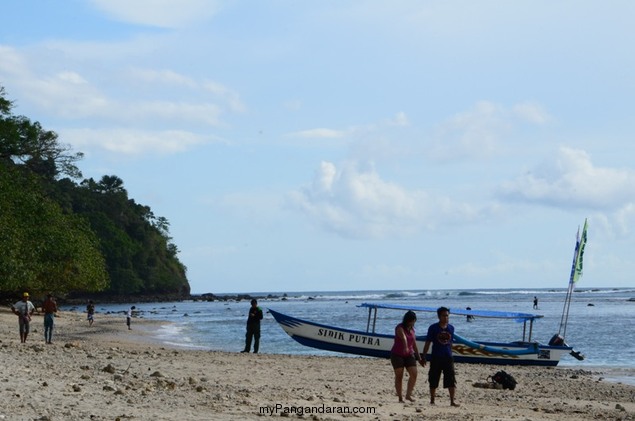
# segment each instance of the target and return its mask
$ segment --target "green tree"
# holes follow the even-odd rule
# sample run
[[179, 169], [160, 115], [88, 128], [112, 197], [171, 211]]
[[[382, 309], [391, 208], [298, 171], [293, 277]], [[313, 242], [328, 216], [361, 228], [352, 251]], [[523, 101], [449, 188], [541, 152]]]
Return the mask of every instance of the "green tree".
[[156, 217], [149, 207], [138, 204], [129, 197], [122, 180], [115, 176], [103, 176], [99, 183], [91, 178], [82, 182], [74, 200], [76, 212], [84, 214], [101, 240], [103, 254], [106, 259], [111, 281], [110, 292], [114, 294], [170, 294], [185, 295], [189, 294], [189, 286], [186, 276], [186, 270], [176, 256], [178, 249], [170, 242], [169, 231], [169, 223], [166, 218]]
[[75, 215], [64, 214], [58, 204], [42, 195], [38, 183], [32, 175], [20, 168], [2, 163], [0, 170], [0, 291], [11, 292], [25, 288], [35, 291], [53, 290], [59, 293], [79, 289], [90, 291], [99, 291], [107, 287], [108, 281], [105, 263], [99, 248], [99, 241], [84, 219]]
[[83, 158], [82, 152], [72, 153], [69, 145], [61, 144], [58, 140], [58, 136], [55, 132], [44, 130], [39, 122], [33, 122], [25, 116], [16, 116], [11, 113], [13, 103], [5, 98], [5, 89], [0, 86], [0, 160], [10, 160], [15, 163], [20, 163], [33, 172], [49, 180], [53, 180], [61, 174], [74, 178], [81, 178], [81, 173], [75, 163]]
[[28, 117], [12, 115], [13, 102], [7, 100], [4, 88], [0, 86], [0, 291], [11, 291], [27, 287], [34, 290], [45, 290], [82, 292], [97, 291], [119, 295], [152, 294], [169, 294], [190, 295], [185, 266], [177, 259], [178, 249], [169, 236], [169, 223], [166, 218], [156, 217], [149, 207], [138, 204], [128, 197], [123, 180], [114, 175], [104, 176], [98, 183], [91, 178], [75, 183], [82, 175], [75, 163], [84, 155], [72, 152], [68, 146], [61, 144], [55, 132], [44, 130], [38, 122], [32, 122]]

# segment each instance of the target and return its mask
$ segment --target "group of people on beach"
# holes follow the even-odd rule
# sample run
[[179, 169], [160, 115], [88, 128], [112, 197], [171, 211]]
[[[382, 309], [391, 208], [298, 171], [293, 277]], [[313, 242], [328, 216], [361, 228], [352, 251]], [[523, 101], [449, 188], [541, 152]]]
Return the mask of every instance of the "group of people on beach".
[[[404, 370], [408, 373], [408, 380], [406, 389], [405, 400], [414, 401], [413, 393], [417, 377], [417, 361], [422, 367], [426, 367], [426, 357], [431, 347], [430, 364], [428, 379], [430, 387], [430, 403], [435, 405], [436, 392], [443, 374], [443, 388], [449, 389], [450, 405], [456, 407], [460, 405], [455, 401], [456, 381], [452, 351], [454, 328], [449, 322], [450, 309], [440, 306], [437, 310], [438, 322], [429, 326], [423, 352], [420, 353], [417, 346], [414, 326], [417, 318], [413, 311], [406, 312], [401, 323], [396, 326], [393, 346], [391, 350], [391, 362], [395, 375], [395, 389], [400, 402], [404, 402], [403, 387]], [[263, 318], [263, 313], [256, 299], [252, 299], [247, 321], [245, 346], [241, 353], [250, 353], [252, 340], [254, 344], [253, 352], [258, 354], [260, 338], [260, 322]]]
[[[11, 311], [18, 316], [20, 338], [21, 343], [25, 343], [31, 330], [31, 322], [33, 314], [36, 312], [36, 308], [30, 299], [30, 293], [24, 292], [21, 300], [11, 306]], [[42, 311], [44, 314], [44, 338], [46, 344], [52, 344], [52, 339], [55, 317], [57, 317], [58, 307], [55, 299], [51, 293], [48, 293], [41, 306]], [[93, 301], [89, 300], [86, 307], [87, 319], [90, 327], [94, 322], [95, 306]], [[131, 329], [131, 320], [136, 307], [132, 306], [126, 311], [126, 324], [129, 330]]]
[[[403, 387], [404, 371], [408, 373], [405, 400], [414, 401], [413, 393], [417, 378], [417, 362], [425, 368], [427, 355], [430, 349], [428, 380], [430, 388], [430, 403], [435, 404], [436, 392], [443, 374], [443, 385], [449, 392], [451, 406], [460, 406], [455, 400], [456, 380], [452, 351], [454, 328], [449, 322], [450, 309], [441, 306], [437, 310], [438, 322], [429, 325], [423, 352], [419, 352], [416, 341], [415, 331], [416, 315], [413, 311], [407, 311], [395, 329], [394, 343], [391, 350], [390, 358], [395, 376], [395, 389], [400, 402], [404, 402]], [[260, 322], [263, 318], [263, 311], [257, 304], [257, 300], [252, 299], [247, 321], [245, 348], [240, 352], [249, 353], [253, 341], [253, 352], [258, 354], [260, 339]], [[31, 300], [28, 292], [24, 292], [22, 299], [10, 308], [19, 318], [20, 339], [22, 343], [26, 342], [30, 329], [31, 318], [36, 309]], [[46, 344], [52, 344], [53, 321], [58, 309], [54, 297], [49, 292], [42, 305], [44, 316], [44, 336]], [[91, 299], [86, 306], [88, 325], [93, 326], [95, 309], [94, 303]], [[130, 329], [135, 306], [131, 306], [126, 313], [126, 326]]]
[[[417, 361], [422, 367], [426, 367], [426, 357], [431, 347], [430, 364], [428, 379], [430, 387], [430, 403], [435, 405], [436, 392], [443, 374], [443, 388], [449, 389], [450, 405], [456, 407], [461, 406], [455, 401], [456, 381], [452, 351], [454, 328], [449, 322], [450, 309], [440, 306], [437, 310], [438, 322], [430, 325], [428, 329], [426, 342], [422, 353], [418, 350], [415, 333], [416, 313], [412, 311], [406, 312], [401, 323], [396, 326], [394, 341], [390, 356], [391, 362], [395, 375], [395, 389], [400, 402], [404, 402], [403, 387], [404, 371], [408, 373], [408, 378], [405, 399], [414, 402], [413, 393], [417, 377]], [[263, 318], [263, 311], [257, 304], [257, 299], [252, 299], [247, 321], [245, 346], [241, 353], [247, 353], [251, 351], [252, 339], [254, 343], [253, 352], [258, 354], [260, 338], [260, 322]]]

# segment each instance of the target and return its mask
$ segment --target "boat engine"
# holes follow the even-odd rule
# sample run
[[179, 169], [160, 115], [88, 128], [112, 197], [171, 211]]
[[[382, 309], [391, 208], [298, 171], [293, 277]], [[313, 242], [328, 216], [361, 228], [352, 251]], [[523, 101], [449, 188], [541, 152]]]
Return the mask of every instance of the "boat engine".
[[[551, 339], [549, 342], [550, 347], [551, 346], [563, 346], [568, 347], [568, 346], [565, 342], [563, 337], [558, 334], [555, 334]], [[576, 350], [572, 349], [570, 353], [570, 355], [577, 359], [581, 361], [585, 358], [583, 354], [579, 353], [581, 352]]]

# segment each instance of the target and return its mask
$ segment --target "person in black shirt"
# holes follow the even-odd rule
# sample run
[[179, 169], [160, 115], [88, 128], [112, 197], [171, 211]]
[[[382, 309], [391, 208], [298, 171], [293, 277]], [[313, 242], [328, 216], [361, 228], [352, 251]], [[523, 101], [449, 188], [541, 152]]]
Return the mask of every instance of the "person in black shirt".
[[246, 353], [250, 352], [252, 340], [253, 337], [254, 343], [254, 353], [258, 353], [259, 348], [260, 334], [260, 322], [263, 318], [263, 313], [261, 309], [257, 305], [257, 300], [252, 298], [251, 303], [251, 307], [249, 311], [249, 315], [247, 320], [246, 335], [246, 342], [244, 350], [241, 352]]

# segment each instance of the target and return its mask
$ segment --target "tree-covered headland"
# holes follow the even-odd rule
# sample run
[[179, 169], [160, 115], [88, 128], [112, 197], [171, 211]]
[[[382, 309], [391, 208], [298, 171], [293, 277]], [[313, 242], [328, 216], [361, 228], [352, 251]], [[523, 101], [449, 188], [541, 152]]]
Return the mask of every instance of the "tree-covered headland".
[[150, 207], [139, 204], [129, 197], [122, 180], [114, 175], [103, 176], [100, 180], [84, 179], [77, 165], [84, 155], [59, 142], [57, 133], [43, 129], [40, 123], [23, 116], [13, 114], [13, 102], [8, 99], [4, 87], [0, 86], [0, 297], [12, 298], [26, 291], [35, 294], [49, 292], [62, 297], [90, 297], [109, 299], [177, 298], [189, 296], [190, 290], [185, 267], [177, 258], [178, 250], [169, 234], [169, 223], [166, 218], [155, 216]]

